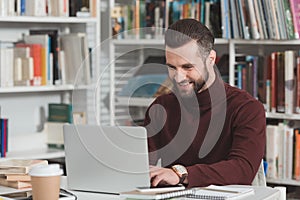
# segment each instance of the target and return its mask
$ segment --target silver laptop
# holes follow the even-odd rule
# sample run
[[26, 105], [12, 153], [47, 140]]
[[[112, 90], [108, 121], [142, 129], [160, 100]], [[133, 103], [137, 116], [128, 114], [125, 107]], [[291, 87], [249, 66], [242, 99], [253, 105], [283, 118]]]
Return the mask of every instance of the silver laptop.
[[68, 189], [109, 193], [118, 193], [135, 189], [137, 187], [150, 186], [149, 168], [148, 157], [147, 138], [146, 129], [142, 127], [108, 126], [86, 125], [64, 125], [63, 129], [64, 133], [65, 155]]

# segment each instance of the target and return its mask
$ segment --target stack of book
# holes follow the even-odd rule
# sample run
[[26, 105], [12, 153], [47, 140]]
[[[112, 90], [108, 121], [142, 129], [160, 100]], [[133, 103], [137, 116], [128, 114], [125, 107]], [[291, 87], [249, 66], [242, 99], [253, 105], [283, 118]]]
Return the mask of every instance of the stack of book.
[[49, 161], [45, 160], [32, 160], [14, 159], [10, 159], [12, 160], [8, 160], [0, 161], [0, 185], [14, 188], [19, 189], [27, 188], [31, 188], [30, 177], [30, 175], [28, 175], [30, 169], [35, 166], [40, 165], [47, 165]]

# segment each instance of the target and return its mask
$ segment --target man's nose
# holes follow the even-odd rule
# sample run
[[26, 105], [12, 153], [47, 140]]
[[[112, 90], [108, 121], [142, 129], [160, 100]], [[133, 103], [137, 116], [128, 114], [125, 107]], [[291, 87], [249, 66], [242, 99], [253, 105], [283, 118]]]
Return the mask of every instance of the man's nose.
[[176, 82], [181, 82], [185, 80], [186, 78], [186, 74], [182, 69], [181, 71], [180, 69], [175, 72], [175, 77], [174, 78]]

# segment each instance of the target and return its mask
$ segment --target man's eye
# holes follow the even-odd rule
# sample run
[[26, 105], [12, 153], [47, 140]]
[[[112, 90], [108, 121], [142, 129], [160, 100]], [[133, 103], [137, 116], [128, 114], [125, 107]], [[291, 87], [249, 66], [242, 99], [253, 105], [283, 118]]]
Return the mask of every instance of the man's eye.
[[186, 70], [190, 70], [194, 68], [194, 66], [192, 65], [184, 65], [182, 68]]
[[175, 70], [176, 68], [176, 67], [171, 65], [167, 65], [169, 69]]

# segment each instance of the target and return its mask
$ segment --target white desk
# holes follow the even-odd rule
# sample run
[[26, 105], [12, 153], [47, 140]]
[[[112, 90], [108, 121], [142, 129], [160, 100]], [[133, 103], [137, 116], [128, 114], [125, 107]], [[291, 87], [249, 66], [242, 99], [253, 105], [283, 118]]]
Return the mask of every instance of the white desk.
[[[267, 187], [259, 187], [255, 186], [254, 189], [255, 194], [241, 199], [244, 200], [279, 200], [280, 194], [279, 190], [273, 188]], [[70, 191], [78, 197], [78, 200], [87, 200], [85, 199], [92, 200], [118, 200], [122, 199], [117, 195], [114, 195], [98, 193], [88, 192]], [[63, 189], [64, 188], [67, 189], [67, 181], [66, 177], [62, 177], [61, 185]], [[178, 199], [188, 199], [186, 198], [175, 198]], [[244, 186], [247, 187], [252, 187], [250, 186]]]

